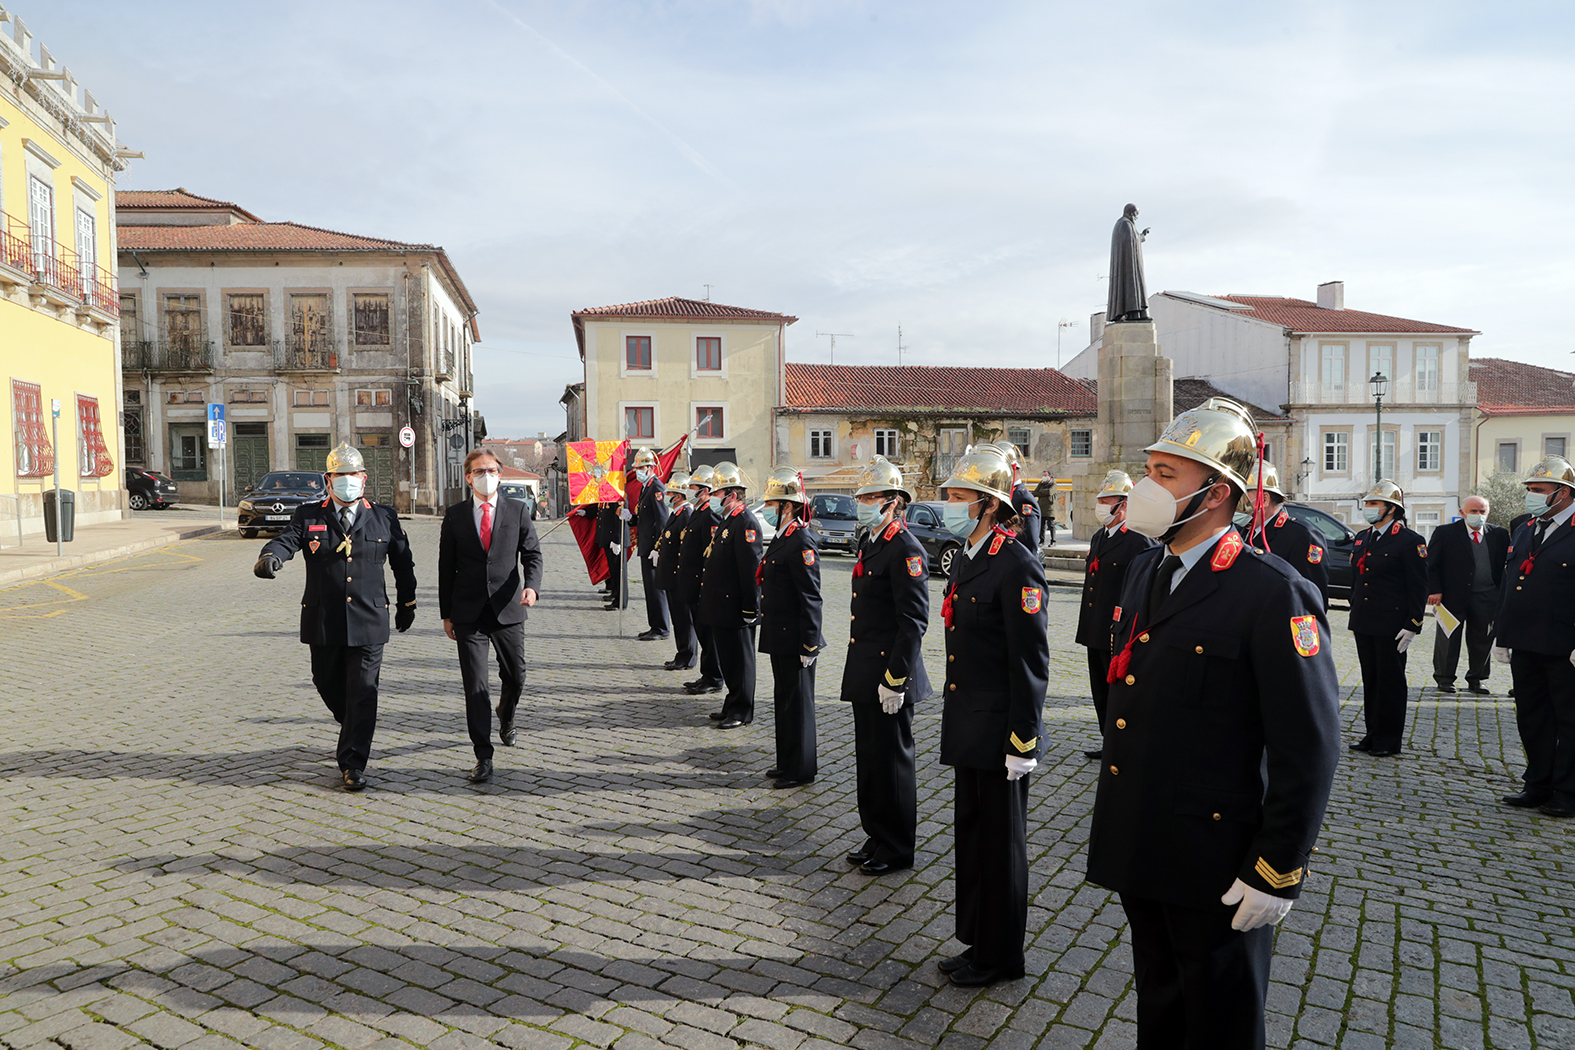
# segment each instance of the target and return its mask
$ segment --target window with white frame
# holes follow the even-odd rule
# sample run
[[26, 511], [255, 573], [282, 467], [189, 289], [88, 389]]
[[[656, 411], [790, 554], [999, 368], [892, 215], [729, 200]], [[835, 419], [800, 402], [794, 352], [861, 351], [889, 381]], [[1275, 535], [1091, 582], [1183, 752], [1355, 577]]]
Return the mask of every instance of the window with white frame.
[[1396, 378], [1394, 367], [1394, 346], [1386, 344], [1370, 344], [1368, 349], [1369, 357], [1369, 370], [1372, 375], [1381, 374], [1392, 381]]
[[1092, 429], [1071, 429], [1069, 433], [1069, 456], [1075, 458], [1090, 458], [1092, 454]]
[[722, 371], [722, 337], [702, 336], [696, 338], [696, 371]]
[[1346, 383], [1345, 365], [1346, 361], [1346, 346], [1342, 344], [1321, 344], [1321, 372], [1322, 386], [1325, 391], [1343, 391]]
[[1439, 472], [1442, 468], [1442, 431], [1434, 430], [1417, 430], [1415, 434], [1416, 440], [1416, 471], [1421, 472]]
[[1436, 394], [1439, 390], [1439, 371], [1440, 347], [1436, 345], [1421, 344], [1415, 347], [1416, 367], [1416, 391], [1417, 395]]
[[[1378, 462], [1380, 477], [1393, 479], [1396, 471], [1396, 443], [1397, 433], [1393, 430], [1386, 430], [1382, 432], [1381, 457]], [[1369, 431], [1368, 456], [1365, 466], [1374, 466], [1374, 450], [1372, 442], [1372, 431]]]
[[1514, 473], [1518, 471], [1518, 442], [1512, 441], [1500, 441], [1497, 446], [1497, 456], [1496, 463], [1498, 472]]
[[695, 411], [695, 436], [699, 439], [720, 439], [725, 436], [724, 425], [724, 408], [720, 406], [696, 406]]
[[1436, 508], [1420, 508], [1416, 510], [1412, 526], [1425, 538], [1430, 537], [1433, 531], [1442, 523], [1442, 509]]
[[1327, 473], [1349, 473], [1349, 433], [1342, 431], [1326, 431], [1323, 435], [1323, 470]]
[[624, 410], [624, 423], [625, 437], [633, 439], [655, 439], [654, 407], [644, 406], [626, 406]]
[[875, 429], [873, 433], [875, 448], [875, 454], [883, 456], [890, 460], [895, 460], [898, 456], [898, 431], [894, 429]]
[[809, 457], [815, 459], [828, 459], [833, 457], [833, 431], [829, 429], [812, 429], [808, 431], [809, 439]]

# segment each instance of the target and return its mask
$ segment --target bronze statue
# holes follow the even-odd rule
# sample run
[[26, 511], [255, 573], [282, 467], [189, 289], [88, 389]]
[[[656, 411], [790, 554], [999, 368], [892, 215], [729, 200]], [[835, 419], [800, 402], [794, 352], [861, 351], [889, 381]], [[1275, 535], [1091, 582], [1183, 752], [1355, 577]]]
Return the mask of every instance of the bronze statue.
[[1115, 224], [1112, 236], [1106, 323], [1112, 323], [1149, 320], [1141, 246], [1149, 230], [1138, 231], [1135, 224], [1139, 209], [1133, 204], [1126, 204], [1122, 218]]

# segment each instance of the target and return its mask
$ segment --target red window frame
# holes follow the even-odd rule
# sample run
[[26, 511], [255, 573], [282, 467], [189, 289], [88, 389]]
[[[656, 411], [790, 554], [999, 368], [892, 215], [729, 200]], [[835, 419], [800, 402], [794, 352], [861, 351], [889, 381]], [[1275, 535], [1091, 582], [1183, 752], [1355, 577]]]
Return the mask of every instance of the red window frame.
[[696, 337], [696, 371], [720, 371], [722, 367], [722, 341], [720, 337]]
[[633, 370], [650, 370], [652, 366], [651, 350], [652, 336], [626, 336], [626, 369]]
[[697, 407], [695, 411], [696, 429], [696, 438], [702, 438], [719, 439], [724, 437], [724, 429], [723, 408], [718, 405], [708, 407]]
[[625, 421], [626, 437], [636, 439], [654, 439], [655, 435], [654, 426], [654, 408], [648, 407], [629, 406], [625, 408]]
[[77, 394], [79, 437], [79, 472], [81, 477], [107, 477], [113, 472], [114, 466], [110, 450], [103, 435], [98, 398]]
[[49, 477], [54, 470], [54, 452], [43, 419], [41, 388], [38, 384], [24, 382], [12, 379], [16, 474], [20, 477]]

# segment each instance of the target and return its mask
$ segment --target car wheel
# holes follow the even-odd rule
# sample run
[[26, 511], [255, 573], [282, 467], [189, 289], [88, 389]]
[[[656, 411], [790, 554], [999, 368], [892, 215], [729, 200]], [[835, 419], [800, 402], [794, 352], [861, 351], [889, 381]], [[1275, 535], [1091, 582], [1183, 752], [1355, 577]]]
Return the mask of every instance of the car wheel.
[[149, 503], [148, 498], [143, 494], [135, 491], [130, 493], [129, 498], [129, 505], [132, 510], [143, 510], [148, 509]]
[[258, 534], [258, 530], [254, 529], [240, 529], [239, 531], [242, 538], [250, 540], [256, 538]]
[[937, 559], [937, 565], [941, 574], [950, 577], [954, 561], [960, 546], [956, 544], [951, 544], [942, 548]]

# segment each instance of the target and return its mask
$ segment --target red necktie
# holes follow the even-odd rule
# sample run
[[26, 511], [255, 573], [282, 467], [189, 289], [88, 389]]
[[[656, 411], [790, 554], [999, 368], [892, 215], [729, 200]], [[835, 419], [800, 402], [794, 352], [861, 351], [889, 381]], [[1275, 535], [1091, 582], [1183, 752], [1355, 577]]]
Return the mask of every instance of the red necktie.
[[1473, 530], [1472, 535], [1475, 543], [1480, 544], [1481, 540], [1480, 531], [1478, 530]]
[[481, 508], [482, 517], [480, 528], [480, 537], [484, 550], [490, 551], [490, 544], [492, 536], [492, 530], [491, 515], [492, 507], [490, 503], [482, 503]]

